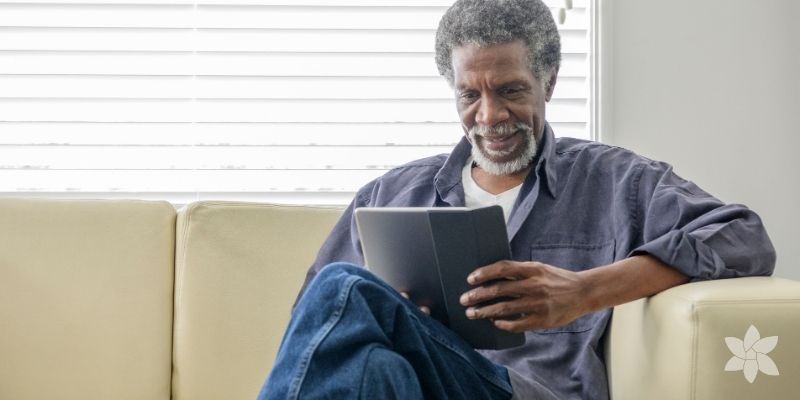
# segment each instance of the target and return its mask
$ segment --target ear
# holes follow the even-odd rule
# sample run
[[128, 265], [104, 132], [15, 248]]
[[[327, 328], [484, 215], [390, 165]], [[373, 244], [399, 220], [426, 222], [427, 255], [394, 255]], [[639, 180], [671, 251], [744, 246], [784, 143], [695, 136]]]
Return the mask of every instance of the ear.
[[559, 68], [555, 66], [551, 71], [547, 78], [547, 81], [545, 85], [545, 98], [548, 103], [551, 99], [553, 94], [557, 79]]

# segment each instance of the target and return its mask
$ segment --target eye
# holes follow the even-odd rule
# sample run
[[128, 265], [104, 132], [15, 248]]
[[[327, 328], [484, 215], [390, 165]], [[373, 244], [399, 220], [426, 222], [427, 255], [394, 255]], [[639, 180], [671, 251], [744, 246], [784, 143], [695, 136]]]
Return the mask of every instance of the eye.
[[499, 90], [499, 92], [502, 96], [512, 98], [517, 97], [523, 94], [523, 88], [519, 87], [504, 87]]
[[458, 96], [459, 96], [460, 101], [466, 103], [471, 103], [478, 99], [479, 95], [477, 91], [471, 90], [465, 90], [460, 92]]

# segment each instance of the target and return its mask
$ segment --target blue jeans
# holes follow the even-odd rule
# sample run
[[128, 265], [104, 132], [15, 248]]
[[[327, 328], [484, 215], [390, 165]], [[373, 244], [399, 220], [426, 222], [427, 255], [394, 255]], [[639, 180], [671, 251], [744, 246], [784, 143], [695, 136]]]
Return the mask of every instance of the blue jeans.
[[415, 305], [402, 297], [392, 288], [364, 269], [351, 264], [335, 263], [325, 267], [310, 284], [297, 304], [281, 345], [273, 368], [259, 395], [258, 399], [454, 399], [510, 399], [511, 389], [507, 369], [493, 363], [479, 354], [455, 334], [436, 321], [419, 311]]

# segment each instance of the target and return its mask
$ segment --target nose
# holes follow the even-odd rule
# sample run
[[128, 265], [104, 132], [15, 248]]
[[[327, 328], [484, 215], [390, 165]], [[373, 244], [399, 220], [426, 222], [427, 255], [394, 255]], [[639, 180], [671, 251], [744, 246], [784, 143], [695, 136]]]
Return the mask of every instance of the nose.
[[505, 121], [510, 117], [510, 113], [502, 101], [493, 96], [483, 96], [480, 101], [479, 107], [476, 114], [476, 123], [485, 126], [494, 126], [501, 122]]

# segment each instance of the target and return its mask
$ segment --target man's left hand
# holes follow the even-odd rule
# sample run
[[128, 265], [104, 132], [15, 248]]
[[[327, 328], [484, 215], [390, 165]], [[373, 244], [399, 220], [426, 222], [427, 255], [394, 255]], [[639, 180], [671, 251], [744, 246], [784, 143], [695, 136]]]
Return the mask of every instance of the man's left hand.
[[[585, 278], [579, 273], [555, 267], [539, 262], [521, 262], [505, 260], [477, 269], [469, 275], [467, 282], [478, 287], [463, 294], [460, 300], [462, 305], [467, 306], [467, 317], [471, 319], [491, 319], [498, 328], [514, 332], [562, 326], [590, 311], [583, 303], [589, 284]], [[481, 303], [498, 299], [505, 298], [494, 304], [480, 306]]]

